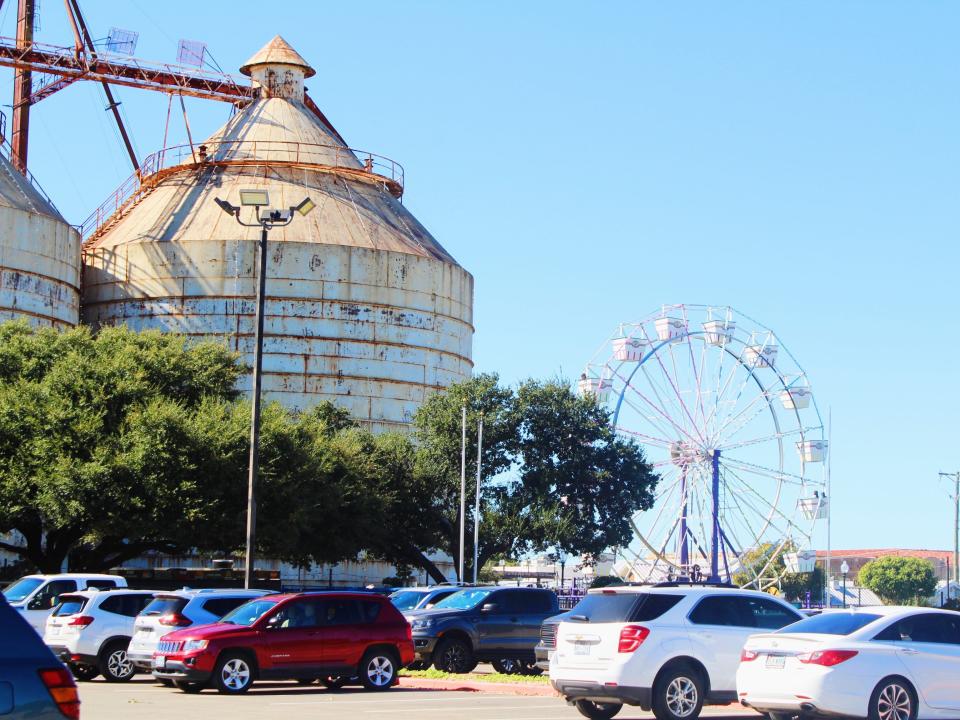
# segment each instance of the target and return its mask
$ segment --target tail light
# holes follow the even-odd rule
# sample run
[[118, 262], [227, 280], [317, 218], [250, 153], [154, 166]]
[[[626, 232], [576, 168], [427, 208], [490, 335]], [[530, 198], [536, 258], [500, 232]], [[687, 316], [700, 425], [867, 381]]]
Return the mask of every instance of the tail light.
[[94, 617], [82, 615], [74, 617], [67, 623], [69, 626], [84, 627], [88, 626], [94, 622]]
[[618, 650], [619, 653], [631, 653], [637, 650], [643, 643], [650, 633], [649, 629], [643, 626], [635, 625], [628, 625], [623, 627], [620, 634]]
[[39, 670], [39, 676], [62, 714], [71, 720], [80, 720], [80, 701], [76, 685], [70, 672], [66, 668], [62, 667], [58, 669]]
[[749, 662], [755, 660], [760, 654], [752, 650], [742, 649], [740, 658], [741, 662]]
[[826, 667], [831, 667], [846, 661], [857, 655], [859, 651], [847, 650], [825, 650], [801, 654], [797, 656], [800, 663], [818, 665]]
[[191, 620], [179, 613], [172, 613], [161, 617], [160, 617], [158, 621], [160, 625], [167, 626], [171, 626], [184, 627], [189, 626], [193, 623]]

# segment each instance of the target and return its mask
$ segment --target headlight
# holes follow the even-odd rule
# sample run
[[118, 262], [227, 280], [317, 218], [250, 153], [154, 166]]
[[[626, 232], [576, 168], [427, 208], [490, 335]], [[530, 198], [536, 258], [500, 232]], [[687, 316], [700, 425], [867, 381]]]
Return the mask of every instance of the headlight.
[[190, 652], [198, 650], [202, 650], [206, 648], [208, 644], [208, 640], [187, 640], [184, 645], [184, 652]]
[[413, 631], [426, 630], [432, 627], [434, 623], [433, 619], [429, 618], [414, 618], [411, 623], [411, 627]]

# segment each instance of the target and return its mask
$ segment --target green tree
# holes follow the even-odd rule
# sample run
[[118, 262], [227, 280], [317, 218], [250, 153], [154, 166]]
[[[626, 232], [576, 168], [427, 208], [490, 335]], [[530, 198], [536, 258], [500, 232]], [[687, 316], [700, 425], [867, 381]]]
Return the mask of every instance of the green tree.
[[823, 581], [823, 570], [817, 565], [811, 573], [787, 573], [784, 558], [785, 553], [797, 551], [795, 543], [787, 542], [766, 542], [743, 554], [740, 563], [740, 570], [733, 575], [732, 582], [740, 587], [751, 586], [766, 590], [774, 588], [789, 601], [802, 601], [808, 591], [813, 599], [818, 601], [822, 595]]
[[[611, 545], [626, 544], [632, 536], [628, 517], [651, 506], [656, 478], [638, 445], [618, 437], [611, 426], [609, 413], [590, 399], [576, 396], [567, 382], [527, 380], [516, 391], [500, 386], [496, 374], [482, 374], [429, 398], [414, 418], [418, 446], [416, 471], [434, 490], [434, 511], [440, 532], [436, 546], [446, 551], [457, 561], [459, 552], [461, 408], [466, 405], [468, 429], [467, 456], [468, 495], [472, 498], [476, 473], [478, 420], [483, 416], [483, 447], [479, 567], [496, 555], [512, 557], [553, 548], [568, 554], [598, 554]], [[466, 568], [472, 564], [472, 532], [468, 527]]]
[[934, 569], [928, 561], [918, 558], [892, 556], [879, 558], [868, 563], [861, 568], [858, 574], [858, 580], [860, 584], [876, 593], [886, 604], [923, 604], [934, 592], [937, 580]]
[[0, 532], [19, 531], [26, 544], [0, 543], [44, 572], [57, 571], [69, 552], [73, 568], [106, 568], [151, 548], [172, 549], [187, 543], [195, 530], [214, 518], [200, 470], [216, 464], [207, 438], [228, 434], [221, 405], [234, 402], [236, 381], [243, 369], [228, 349], [212, 343], [187, 344], [182, 337], [109, 328], [95, 336], [83, 327], [60, 333], [50, 330], [35, 330], [22, 323], [0, 324]]

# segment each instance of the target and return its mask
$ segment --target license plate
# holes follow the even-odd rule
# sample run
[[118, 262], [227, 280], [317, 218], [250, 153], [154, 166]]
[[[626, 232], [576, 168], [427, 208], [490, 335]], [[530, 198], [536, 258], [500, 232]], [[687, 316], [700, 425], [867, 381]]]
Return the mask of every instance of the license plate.
[[583, 656], [590, 655], [590, 649], [591, 647], [589, 643], [582, 643], [578, 642], [574, 644], [574, 655]]
[[785, 667], [785, 656], [779, 655], [768, 655], [766, 659], [765, 664], [767, 668], [776, 669], [781, 669]]
[[152, 628], [148, 626], [138, 626], [135, 628], [137, 633], [148, 634], [152, 632]]
[[60, 633], [60, 627], [58, 626], [51, 626], [50, 629], [50, 634], [53, 635], [59, 635]]
[[153, 667], [157, 669], [161, 669], [165, 668], [166, 659], [165, 656], [156, 656], [153, 660]]

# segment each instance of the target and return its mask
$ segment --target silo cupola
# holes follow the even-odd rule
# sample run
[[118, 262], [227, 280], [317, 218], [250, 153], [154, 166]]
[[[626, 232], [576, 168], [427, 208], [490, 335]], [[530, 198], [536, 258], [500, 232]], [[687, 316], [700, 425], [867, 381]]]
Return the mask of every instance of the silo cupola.
[[254, 87], [261, 87], [261, 98], [280, 98], [299, 101], [304, 101], [304, 79], [315, 75], [315, 70], [278, 34], [240, 68], [240, 72], [252, 78]]

